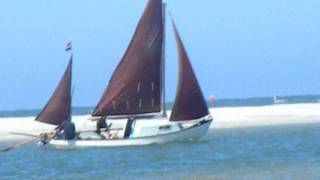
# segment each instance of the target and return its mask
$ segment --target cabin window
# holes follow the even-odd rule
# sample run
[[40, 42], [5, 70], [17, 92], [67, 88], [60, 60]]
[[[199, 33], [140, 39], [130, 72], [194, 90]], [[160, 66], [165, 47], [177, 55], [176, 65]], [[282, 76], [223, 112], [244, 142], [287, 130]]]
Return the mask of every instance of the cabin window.
[[140, 99], [139, 102], [139, 109], [143, 108], [142, 107], [142, 99]]
[[127, 100], [126, 103], [127, 109], [131, 108], [130, 107], [129, 100]]
[[151, 85], [152, 91], [154, 91], [154, 82], [152, 82]]
[[138, 83], [137, 87], [137, 91], [139, 94], [141, 86], [141, 85], [142, 84]]
[[112, 102], [113, 109], [116, 109], [116, 103], [117, 102], [113, 101]]
[[161, 126], [160, 125], [159, 130], [170, 130], [171, 129], [171, 125], [166, 125], [165, 126]]

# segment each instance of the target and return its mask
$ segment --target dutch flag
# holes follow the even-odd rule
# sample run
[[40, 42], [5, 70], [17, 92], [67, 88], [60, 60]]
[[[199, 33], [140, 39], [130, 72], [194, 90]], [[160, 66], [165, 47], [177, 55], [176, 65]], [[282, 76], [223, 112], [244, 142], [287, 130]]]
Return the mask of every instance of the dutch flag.
[[67, 43], [65, 49], [65, 51], [71, 51], [72, 49], [72, 45], [71, 41]]

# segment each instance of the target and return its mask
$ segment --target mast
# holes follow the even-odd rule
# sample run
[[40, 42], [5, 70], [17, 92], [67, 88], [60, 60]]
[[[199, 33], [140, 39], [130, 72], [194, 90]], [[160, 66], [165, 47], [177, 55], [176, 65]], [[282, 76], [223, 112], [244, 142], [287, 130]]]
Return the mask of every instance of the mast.
[[[71, 71], [70, 76], [70, 89], [69, 91], [70, 95], [69, 112], [70, 110], [69, 115], [69, 119], [67, 120], [71, 121], [72, 119], [72, 109], [73, 95], [75, 87], [72, 84], [72, 73]], [[70, 52], [70, 56], [71, 70], [72, 71], [73, 61], [73, 56], [72, 41], [71, 41], [67, 43], [65, 49], [66, 52]], [[72, 86], [72, 90], [71, 88]]]
[[[70, 113], [69, 118], [70, 122], [72, 119], [72, 109], [73, 95], [75, 87], [72, 85], [72, 72], [70, 75], [70, 91], [71, 89], [70, 94], [70, 106], [69, 108], [70, 110], [69, 115]], [[71, 40], [70, 42], [70, 50], [66, 50], [69, 51], [71, 52], [70, 58], [71, 60], [71, 69], [73, 65], [73, 54]]]
[[[71, 91], [70, 92], [70, 104], [69, 108], [70, 110], [69, 115], [69, 119], [71, 122], [72, 118], [72, 107], [73, 95], [75, 87], [72, 85], [72, 74], [71, 72], [70, 77], [71, 81], [70, 79], [71, 83], [70, 81], [70, 87], [72, 87]], [[70, 57], [71, 59], [71, 67], [73, 63], [73, 54], [72, 52]]]
[[166, 3], [163, 3], [162, 8], [162, 13], [163, 31], [163, 35], [162, 52], [162, 58], [161, 62], [162, 74], [162, 103], [163, 113], [162, 115], [163, 117], [167, 117], [166, 102], [166, 97], [165, 90], [166, 92], [165, 79], [165, 59], [166, 55], [165, 46], [165, 37], [166, 19]]

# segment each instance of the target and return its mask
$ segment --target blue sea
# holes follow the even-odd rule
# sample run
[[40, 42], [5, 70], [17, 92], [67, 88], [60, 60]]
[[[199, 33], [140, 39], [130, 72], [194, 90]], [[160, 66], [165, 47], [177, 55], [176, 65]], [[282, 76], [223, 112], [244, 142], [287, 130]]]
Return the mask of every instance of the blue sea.
[[4, 153], [0, 154], [0, 179], [119, 179], [320, 179], [320, 124], [306, 124], [304, 125], [270, 126], [264, 127], [224, 129], [211, 129], [205, 138], [199, 141], [174, 143], [157, 145], [115, 148], [97, 148], [62, 150], [37, 147], [35, 143]]

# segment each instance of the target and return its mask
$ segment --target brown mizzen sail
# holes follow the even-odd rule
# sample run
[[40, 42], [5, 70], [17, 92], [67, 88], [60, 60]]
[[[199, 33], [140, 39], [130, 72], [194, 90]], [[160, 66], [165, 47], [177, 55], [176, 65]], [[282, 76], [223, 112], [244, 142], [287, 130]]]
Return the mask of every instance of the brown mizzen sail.
[[133, 37], [125, 53], [113, 74], [108, 86], [104, 92], [102, 97], [93, 111], [92, 116], [128, 115], [161, 112], [161, 70], [162, 46], [164, 33], [163, 31], [162, 0], [149, 0], [149, 1], [139, 22]]
[[175, 102], [171, 114], [170, 121], [182, 121], [198, 119], [205, 116], [209, 114], [207, 106], [202, 93], [191, 64], [190, 62], [183, 44], [174, 22], [172, 20], [176, 40], [179, 57], [179, 78], [177, 92]]
[[69, 63], [64, 73], [62, 78], [59, 83], [51, 97], [45, 106], [42, 110], [38, 115], [35, 120], [50, 124], [57, 125], [61, 124], [64, 120], [68, 120], [72, 117], [70, 116], [71, 112], [71, 94], [72, 72], [72, 55], [69, 62]]

